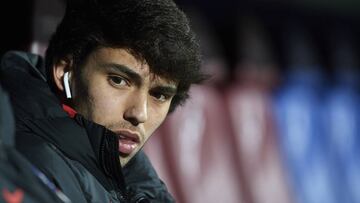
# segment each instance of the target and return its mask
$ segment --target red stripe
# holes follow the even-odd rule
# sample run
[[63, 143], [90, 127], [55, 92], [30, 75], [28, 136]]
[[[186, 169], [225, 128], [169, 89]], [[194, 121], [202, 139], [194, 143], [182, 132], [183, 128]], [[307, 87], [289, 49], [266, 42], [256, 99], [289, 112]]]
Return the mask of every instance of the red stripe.
[[66, 104], [62, 104], [62, 107], [67, 114], [72, 118], [74, 118], [77, 113], [74, 109], [67, 105]]

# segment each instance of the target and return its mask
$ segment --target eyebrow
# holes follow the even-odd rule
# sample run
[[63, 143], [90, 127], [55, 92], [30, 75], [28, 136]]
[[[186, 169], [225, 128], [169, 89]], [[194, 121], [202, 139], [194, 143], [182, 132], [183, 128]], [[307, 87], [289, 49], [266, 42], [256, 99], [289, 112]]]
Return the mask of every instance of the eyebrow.
[[121, 64], [111, 63], [107, 63], [105, 64], [101, 64], [102, 67], [106, 68], [115, 72], [120, 72], [124, 74], [128, 77], [138, 86], [140, 86], [142, 83], [142, 77], [137, 73], [127, 66]]
[[152, 87], [152, 91], [160, 92], [168, 95], [175, 95], [177, 92], [177, 88], [174, 86], [163, 85], [159, 85], [157, 86], [153, 88]]

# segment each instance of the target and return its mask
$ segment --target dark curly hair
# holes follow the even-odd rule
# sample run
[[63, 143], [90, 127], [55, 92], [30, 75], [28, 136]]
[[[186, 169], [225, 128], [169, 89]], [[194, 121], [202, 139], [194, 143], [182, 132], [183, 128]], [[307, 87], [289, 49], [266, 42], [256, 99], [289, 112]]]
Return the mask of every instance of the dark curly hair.
[[69, 0], [67, 6], [65, 15], [51, 39], [46, 54], [46, 70], [51, 83], [53, 86], [53, 80], [51, 74], [53, 65], [60, 60], [68, 56], [72, 57], [74, 67], [81, 67], [90, 53], [100, 47], [125, 48], [138, 59], [146, 61], [149, 65], [151, 72], [171, 80], [178, 82], [178, 90], [172, 101], [169, 112], [173, 111], [175, 107], [184, 102], [188, 96], [188, 91], [191, 85], [195, 83], [199, 83], [206, 78], [200, 71], [200, 55], [199, 46], [194, 34], [190, 28], [188, 19], [185, 15], [176, 5], [172, 0]]

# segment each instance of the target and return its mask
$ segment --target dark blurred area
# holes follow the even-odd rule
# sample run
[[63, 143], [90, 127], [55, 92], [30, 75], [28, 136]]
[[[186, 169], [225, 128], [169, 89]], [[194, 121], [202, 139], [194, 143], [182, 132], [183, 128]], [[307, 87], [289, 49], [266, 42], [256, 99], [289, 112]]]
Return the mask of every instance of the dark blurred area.
[[[188, 14], [191, 23], [200, 40], [203, 56], [202, 69], [213, 77], [204, 85], [191, 88], [189, 102], [170, 116], [150, 140], [145, 149], [158, 172], [178, 201], [182, 203], [214, 202], [243, 203], [307, 203], [330, 202], [353, 203], [360, 202], [360, 173], [359, 146], [360, 142], [359, 71], [360, 1], [352, 0], [305, 0], [301, 1], [269, 0], [238, 1], [234, 0], [211, 1], [199, 0], [176, 0], [180, 7]], [[36, 0], [18, 1], [14, 0], [1, 2], [1, 55], [8, 50], [22, 50], [44, 55], [49, 38], [61, 19], [64, 8], [64, 0]]]
[[1, 33], [1, 55], [3, 55], [6, 51], [14, 49], [27, 50], [32, 40], [32, 28], [33, 6], [33, 0], [25, 1], [20, 1], [14, 0], [16, 1], [5, 1], [1, 2], [0, 10], [1, 26], [2, 26]]
[[[189, 7], [197, 9], [209, 22], [213, 28], [217, 37], [224, 48], [229, 70], [233, 70], [239, 58], [239, 35], [243, 28], [239, 28], [239, 22], [250, 16], [257, 18], [267, 32], [267, 36], [273, 45], [274, 60], [278, 63], [281, 70], [286, 69], [288, 63], [286, 54], [288, 50], [284, 41], [284, 38], [292, 27], [302, 26], [307, 30], [312, 40], [313, 46], [317, 49], [319, 62], [324, 65], [325, 71], [331, 71], [331, 57], [329, 40], [327, 36], [335, 30], [345, 29], [353, 35], [358, 37], [359, 31], [359, 27], [360, 15], [359, 11], [360, 7], [360, 2], [353, 0], [347, 0], [343, 1], [339, 0], [330, 2], [321, 0], [309, 1], [263, 0], [245, 1], [225, 0], [220, 2], [214, 1], [195, 0], [195, 1], [182, 0], [177, 2], [185, 8]], [[359, 44], [355, 38], [352, 43], [357, 47]]]
[[[224, 0], [220, 2], [215, 1], [195, 0], [177, 0], [176, 3], [185, 10], [189, 9], [195, 10], [206, 19], [208, 26], [213, 29], [213, 33], [221, 45], [222, 51], [226, 59], [228, 69], [233, 70], [239, 58], [239, 52], [238, 47], [240, 46], [238, 38], [242, 28], [239, 29], [239, 22], [251, 15], [257, 19], [267, 31], [267, 35], [273, 46], [274, 59], [279, 65], [279, 69], [285, 69], [288, 62], [286, 56], [287, 49], [284, 40], [291, 27], [303, 26], [308, 31], [318, 52], [319, 58], [319, 62], [325, 66], [326, 71], [330, 71], [331, 63], [330, 43], [326, 36], [331, 32], [335, 30], [344, 29], [353, 35], [358, 36], [359, 30], [360, 12], [359, 14], [360, 2], [353, 0], [348, 0], [342, 1], [338, 0], [329, 2], [321, 0], [310, 1], [262, 0], [244, 1], [228, 0]], [[8, 50], [14, 49], [21, 50], [28, 50], [34, 41], [40, 41], [45, 44], [62, 16], [64, 8], [64, 0], [33, 0], [21, 1], [15, 0], [13, 1], [4, 1], [1, 5], [1, 24], [3, 25], [1, 47], [1, 54]], [[359, 44], [355, 38], [352, 43], [357, 47]]]

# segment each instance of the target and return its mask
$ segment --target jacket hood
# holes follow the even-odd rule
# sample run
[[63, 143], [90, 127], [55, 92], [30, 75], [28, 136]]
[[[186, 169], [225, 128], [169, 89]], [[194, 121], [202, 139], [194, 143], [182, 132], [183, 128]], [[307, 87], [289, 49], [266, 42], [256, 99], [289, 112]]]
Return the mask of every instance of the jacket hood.
[[125, 185], [120, 164], [119, 157], [117, 136], [112, 132], [102, 126], [87, 120], [77, 113], [74, 119], [70, 118], [63, 109], [60, 101], [55, 94], [51, 91], [46, 79], [42, 58], [36, 55], [23, 52], [8, 52], [3, 56], [0, 72], [1, 80], [5, 89], [8, 90], [14, 110], [17, 131], [26, 131], [30, 130], [43, 139], [52, 144], [70, 158], [79, 161], [86, 168], [109, 190], [113, 187], [109, 180], [116, 180], [117, 185], [122, 190]]

